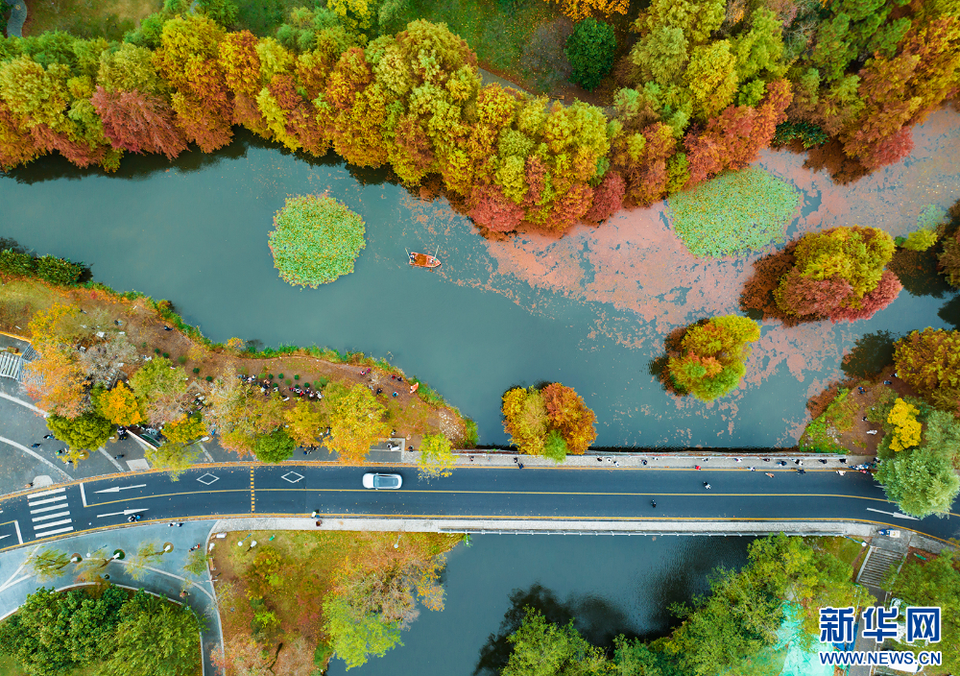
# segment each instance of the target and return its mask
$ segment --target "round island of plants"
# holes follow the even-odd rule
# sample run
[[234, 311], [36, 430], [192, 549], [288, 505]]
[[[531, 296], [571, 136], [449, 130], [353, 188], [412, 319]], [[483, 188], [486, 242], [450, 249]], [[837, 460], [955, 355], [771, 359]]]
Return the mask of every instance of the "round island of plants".
[[354, 263], [365, 243], [365, 224], [359, 215], [331, 197], [309, 195], [289, 198], [274, 219], [275, 229], [269, 234], [269, 245], [282, 279], [291, 284], [316, 288], [322, 284], [326, 284], [354, 271]]

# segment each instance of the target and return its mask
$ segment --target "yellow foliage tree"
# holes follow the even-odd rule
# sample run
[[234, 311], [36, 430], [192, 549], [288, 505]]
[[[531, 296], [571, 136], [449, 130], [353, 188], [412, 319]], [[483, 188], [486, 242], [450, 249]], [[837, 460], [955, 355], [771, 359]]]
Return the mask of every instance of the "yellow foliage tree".
[[326, 427], [327, 419], [325, 412], [320, 406], [312, 402], [301, 399], [293, 407], [284, 410], [284, 417], [288, 425], [287, 431], [292, 439], [300, 446], [313, 446], [319, 443], [320, 429]]
[[897, 398], [887, 418], [887, 422], [895, 427], [890, 445], [891, 449], [897, 452], [919, 445], [921, 438], [922, 425], [917, 419], [918, 409], [900, 398]]
[[56, 303], [45, 310], [41, 310], [35, 313], [28, 325], [34, 349], [42, 353], [45, 347], [58, 347], [65, 343], [69, 343], [76, 339], [82, 332], [77, 319], [80, 314], [79, 308], [71, 305]]
[[625, 15], [629, 8], [629, 0], [551, 0], [560, 4], [560, 11], [574, 21], [578, 22], [588, 17], [603, 18], [616, 14]]
[[420, 454], [418, 458], [418, 469], [421, 475], [428, 478], [450, 476], [450, 470], [457, 461], [457, 457], [452, 453], [450, 440], [442, 434], [428, 435], [423, 436], [420, 446]]
[[390, 428], [383, 420], [386, 409], [366, 386], [359, 384], [350, 389], [339, 383], [331, 383], [325, 390], [325, 401], [331, 429], [331, 435], [327, 442], [327, 446], [339, 455], [341, 461], [346, 464], [360, 464], [373, 443], [379, 438], [385, 436]]
[[101, 415], [115, 425], [125, 426], [136, 425], [144, 420], [138, 401], [130, 388], [123, 382], [119, 382], [113, 389], [102, 394], [99, 399], [99, 407]]
[[208, 432], [207, 428], [200, 415], [195, 415], [190, 417], [184, 416], [163, 426], [163, 434], [170, 442], [180, 444], [185, 444], [205, 436]]

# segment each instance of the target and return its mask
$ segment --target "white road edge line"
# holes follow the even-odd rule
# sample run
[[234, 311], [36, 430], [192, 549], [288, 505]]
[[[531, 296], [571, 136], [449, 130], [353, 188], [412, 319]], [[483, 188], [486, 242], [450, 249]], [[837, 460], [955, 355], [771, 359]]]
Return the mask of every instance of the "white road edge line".
[[19, 543], [21, 546], [23, 543], [23, 541], [21, 533], [19, 526], [18, 520], [14, 520], [14, 523]]
[[46, 417], [50, 414], [47, 412], [37, 407], [30, 403], [12, 396], [4, 392], [0, 391], [0, 397], [14, 402]]
[[112, 456], [107, 452], [105, 448], [101, 446], [98, 450], [120, 471], [122, 472], [126, 471], [118, 461]]
[[[0, 437], [0, 442], [10, 445], [32, 456], [38, 460], [66, 477], [68, 481], [73, 481], [73, 478], [63, 470], [30, 449], [16, 442], [1, 436]], [[4, 394], [2, 391], [0, 394]]]
[[208, 462], [213, 463], [214, 459], [201, 442], [197, 442], [203, 453]]

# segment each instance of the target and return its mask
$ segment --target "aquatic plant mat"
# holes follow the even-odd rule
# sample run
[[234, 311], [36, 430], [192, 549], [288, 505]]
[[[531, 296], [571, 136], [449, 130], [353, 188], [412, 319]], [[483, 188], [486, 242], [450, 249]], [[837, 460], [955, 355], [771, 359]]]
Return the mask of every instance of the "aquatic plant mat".
[[760, 168], [749, 167], [741, 171], [724, 174], [690, 190], [673, 195], [668, 201], [668, 214], [675, 232], [693, 255], [719, 257], [744, 253], [751, 250], [759, 250], [771, 243], [783, 241], [786, 227], [793, 219], [799, 203], [799, 190]]

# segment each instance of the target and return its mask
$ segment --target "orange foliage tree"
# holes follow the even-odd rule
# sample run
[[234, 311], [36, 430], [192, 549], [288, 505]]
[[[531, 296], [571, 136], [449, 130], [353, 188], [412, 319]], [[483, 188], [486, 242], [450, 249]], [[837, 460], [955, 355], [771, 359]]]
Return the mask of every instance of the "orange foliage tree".
[[513, 388], [504, 394], [502, 404], [505, 431], [511, 435], [511, 441], [521, 453], [548, 457], [560, 463], [568, 453], [583, 454], [596, 438], [595, 415], [573, 389], [558, 383], [552, 383], [540, 388]]

